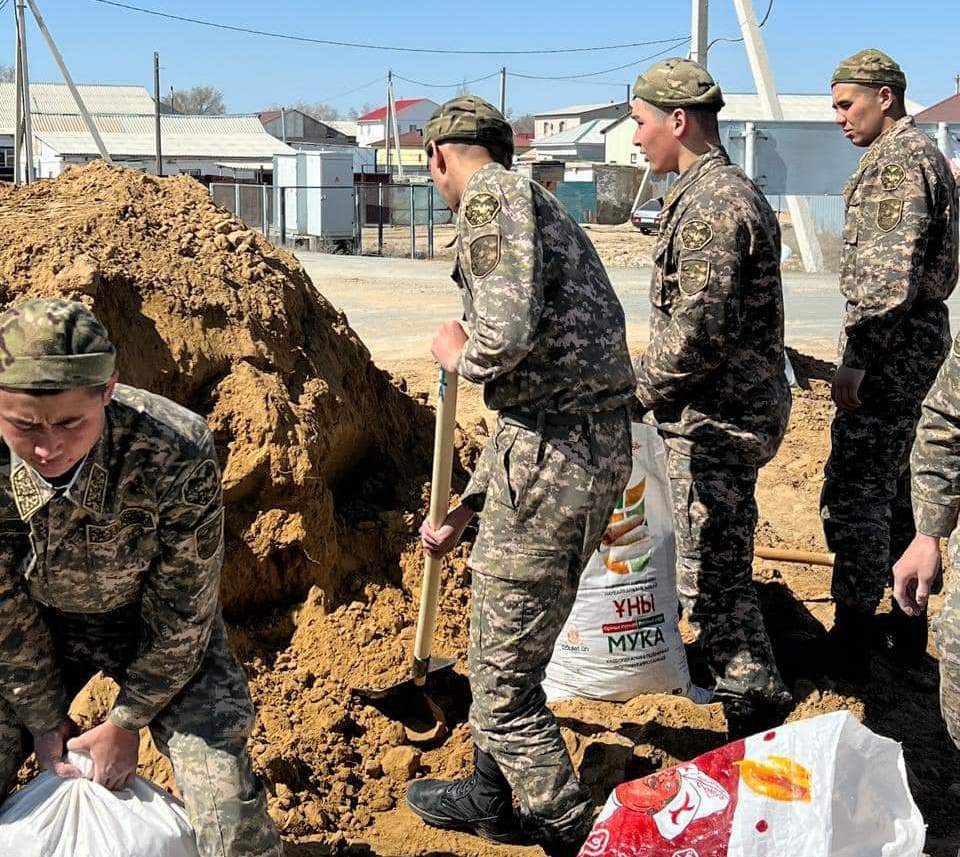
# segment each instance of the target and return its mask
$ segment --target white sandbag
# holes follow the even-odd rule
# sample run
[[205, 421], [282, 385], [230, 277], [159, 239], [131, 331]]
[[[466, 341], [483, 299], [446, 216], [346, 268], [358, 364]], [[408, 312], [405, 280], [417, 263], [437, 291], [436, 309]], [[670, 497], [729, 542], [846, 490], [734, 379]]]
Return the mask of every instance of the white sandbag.
[[662, 440], [652, 426], [633, 423], [633, 469], [628, 486], [610, 521], [607, 537], [582, 574], [575, 604], [557, 641], [542, 685], [549, 700], [575, 696], [624, 701], [642, 693], [665, 693], [689, 695], [702, 701], [700, 689], [692, 687], [678, 624], [675, 547], [669, 483], [666, 474], [666, 455]]
[[910, 794], [901, 747], [897, 742], [875, 734], [845, 710], [791, 723], [711, 751], [691, 761], [618, 786], [609, 797], [580, 853], [580, 857], [837, 857], [920, 857], [925, 837], [925, 824]]
[[0, 854], [21, 857], [199, 857], [194, 834], [181, 803], [145, 779], [136, 776], [126, 789], [113, 792], [91, 781], [93, 762], [88, 755], [70, 751], [66, 760], [81, 770], [85, 778], [73, 779], [62, 778], [50, 772], [44, 772], [0, 805]]

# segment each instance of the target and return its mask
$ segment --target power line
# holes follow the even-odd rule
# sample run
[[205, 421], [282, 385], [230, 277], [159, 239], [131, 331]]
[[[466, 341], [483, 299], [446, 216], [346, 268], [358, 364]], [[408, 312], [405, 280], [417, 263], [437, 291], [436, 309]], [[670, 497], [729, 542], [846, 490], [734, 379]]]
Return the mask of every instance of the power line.
[[521, 50], [465, 50], [396, 46], [322, 39], [287, 33], [275, 32], [173, 14], [112, 0], [92, 0], [95, 2], [129, 11], [133, 11], [158, 17], [222, 30], [285, 40], [339, 47], [348, 47], [374, 50], [429, 54], [462, 55], [543, 55], [581, 53], [607, 51], [663, 44], [676, 41], [678, 37], [629, 43], [573, 48]]
[[378, 76], [369, 82], [346, 91], [319, 99], [320, 103], [325, 103], [331, 101], [359, 92], [383, 81], [382, 76]]
[[670, 52], [689, 41], [688, 37], [684, 37], [675, 41], [662, 50], [626, 64], [593, 72], [573, 75], [548, 76], [532, 75], [512, 72], [508, 74], [515, 77], [534, 80], [558, 80], [563, 81], [576, 80], [621, 70], [638, 65]]
[[477, 78], [470, 80], [465, 80], [447, 84], [431, 83], [414, 80], [403, 76], [395, 72], [393, 73], [393, 77], [408, 83], [428, 88], [453, 88], [470, 85], [488, 80], [499, 75], [500, 71], [494, 71], [493, 73]]
[[[736, 43], [745, 41], [742, 36], [740, 37], [719, 37], [713, 40], [708, 44], [707, 49], [719, 42]], [[762, 19], [758, 25], [758, 29], [762, 28], [767, 22], [771, 14], [775, 0], [770, 0], [766, 11]]]

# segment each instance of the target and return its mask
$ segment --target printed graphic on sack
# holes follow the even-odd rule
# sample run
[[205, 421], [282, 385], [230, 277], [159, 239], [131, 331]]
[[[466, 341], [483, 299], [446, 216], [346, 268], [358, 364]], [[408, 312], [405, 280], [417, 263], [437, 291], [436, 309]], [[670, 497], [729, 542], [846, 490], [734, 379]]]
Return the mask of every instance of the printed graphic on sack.
[[632, 440], [633, 470], [600, 545], [581, 576], [577, 598], [556, 643], [543, 686], [549, 700], [578, 696], [624, 701], [640, 693], [693, 694], [678, 623], [673, 521], [663, 442], [653, 427], [634, 423]]
[[[615, 787], [580, 852], [580, 857], [785, 857], [876, 857], [918, 857], [924, 841], [924, 824], [908, 791], [900, 746], [871, 732], [845, 711], [786, 725], [725, 746], [683, 764]], [[850, 811], [850, 807], [870, 806], [870, 812]]]

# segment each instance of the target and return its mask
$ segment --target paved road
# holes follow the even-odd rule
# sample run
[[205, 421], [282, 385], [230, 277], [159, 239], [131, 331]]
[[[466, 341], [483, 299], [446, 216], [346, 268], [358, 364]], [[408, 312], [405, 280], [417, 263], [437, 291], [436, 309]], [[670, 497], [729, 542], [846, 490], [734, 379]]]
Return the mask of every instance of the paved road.
[[[351, 325], [364, 341], [375, 359], [386, 361], [426, 356], [429, 338], [440, 321], [461, 316], [461, 309], [457, 290], [450, 278], [450, 263], [392, 258], [360, 257], [298, 252], [298, 256], [321, 293], [336, 306], [345, 312]], [[827, 358], [834, 357], [842, 312], [837, 274], [787, 273], [784, 281], [787, 343], [808, 353]], [[647, 342], [649, 309], [647, 292], [651, 274], [650, 266], [636, 269], [608, 269], [613, 284], [624, 306], [630, 343]], [[960, 294], [950, 301], [955, 331], [960, 320]]]

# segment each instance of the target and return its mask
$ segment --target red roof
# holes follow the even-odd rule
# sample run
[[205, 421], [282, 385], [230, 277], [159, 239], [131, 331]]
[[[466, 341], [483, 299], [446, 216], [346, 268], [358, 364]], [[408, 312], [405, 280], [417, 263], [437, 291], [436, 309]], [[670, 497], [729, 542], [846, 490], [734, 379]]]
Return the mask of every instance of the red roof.
[[933, 105], [917, 114], [915, 118], [918, 122], [960, 122], [960, 94], [956, 94]]
[[[380, 121], [384, 120], [387, 114], [387, 107], [384, 106], [370, 112], [358, 118], [356, 122], [367, 122]], [[399, 100], [395, 102], [396, 108], [396, 112], [399, 113], [408, 108], [426, 101], [428, 99], [421, 98], [413, 99]]]
[[531, 132], [516, 132], [514, 135], [514, 149], [520, 149], [532, 147], [535, 134]]
[[271, 110], [269, 111], [263, 111], [257, 114], [258, 117], [263, 124], [265, 124], [281, 116], [281, 110]]

